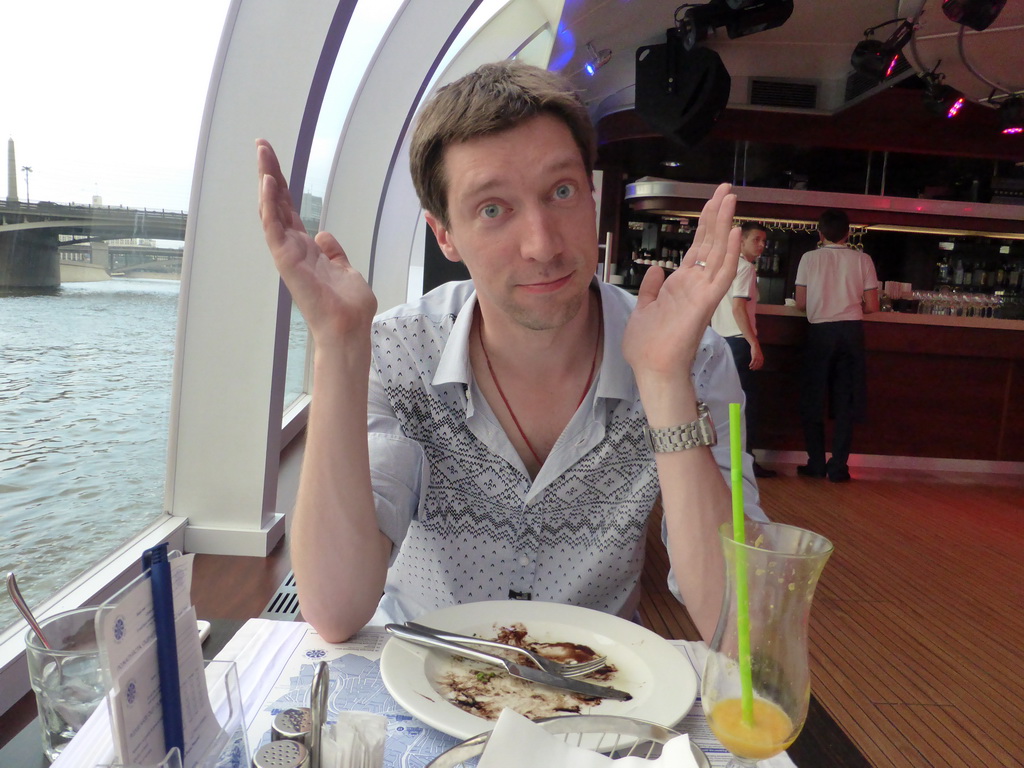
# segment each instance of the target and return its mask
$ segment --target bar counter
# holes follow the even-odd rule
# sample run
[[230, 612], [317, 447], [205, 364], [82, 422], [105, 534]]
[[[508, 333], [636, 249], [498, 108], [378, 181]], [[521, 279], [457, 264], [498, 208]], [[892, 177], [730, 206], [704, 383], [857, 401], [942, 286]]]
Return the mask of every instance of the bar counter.
[[[878, 312], [865, 317], [865, 338], [867, 351], [868, 419], [855, 429], [853, 453], [982, 461], [1023, 462], [1024, 452], [1024, 321], [987, 318]], [[808, 325], [804, 313], [794, 307], [762, 304], [758, 306], [757, 328], [765, 359], [759, 383], [760, 401], [758, 420], [760, 439], [755, 448], [801, 452], [804, 448], [798, 410], [802, 350]]]

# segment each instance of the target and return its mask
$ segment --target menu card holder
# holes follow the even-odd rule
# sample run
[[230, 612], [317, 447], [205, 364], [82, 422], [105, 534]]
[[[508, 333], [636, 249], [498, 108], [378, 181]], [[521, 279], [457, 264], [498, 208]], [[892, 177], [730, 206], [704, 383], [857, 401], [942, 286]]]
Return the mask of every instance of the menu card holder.
[[177, 747], [172, 747], [164, 759], [160, 763], [150, 766], [127, 765], [122, 763], [103, 764], [96, 767], [98, 768], [182, 768], [181, 754]]
[[[246, 732], [238, 670], [234, 661], [203, 661], [194, 608], [191, 604], [191, 556], [177, 558], [172, 555], [168, 562], [173, 565], [175, 630], [179, 654], [182, 660], [181, 699], [185, 713], [185, 752], [173, 746], [159, 763], [152, 748], [139, 750], [137, 754], [147, 756], [140, 762], [128, 763], [114, 762], [103, 764], [102, 768], [249, 768], [251, 757]], [[161, 730], [159, 701], [164, 692], [144, 694], [145, 685], [153, 676], [136, 673], [143, 650], [127, 650], [128, 646], [145, 649], [153, 627], [147, 628], [145, 600], [149, 592], [150, 573], [148, 569], [100, 607], [97, 612], [97, 628], [106, 627], [109, 634], [121, 638], [122, 647], [114, 648], [115, 643], [99, 631], [100, 653], [109, 689], [107, 704], [114, 744], [126, 736], [126, 728], [134, 727], [139, 734]], [[153, 715], [142, 714], [130, 723], [133, 707], [141, 713], [153, 710]], [[137, 682], [142, 687], [129, 691]]]
[[[199, 758], [195, 768], [249, 768], [251, 759], [246, 730], [237, 666], [233, 661], [212, 660], [204, 663], [211, 705], [220, 728], [218, 738], [204, 756]], [[136, 764], [104, 763], [96, 768], [184, 768], [180, 753], [176, 748], [172, 748], [162, 762], [144, 766]]]

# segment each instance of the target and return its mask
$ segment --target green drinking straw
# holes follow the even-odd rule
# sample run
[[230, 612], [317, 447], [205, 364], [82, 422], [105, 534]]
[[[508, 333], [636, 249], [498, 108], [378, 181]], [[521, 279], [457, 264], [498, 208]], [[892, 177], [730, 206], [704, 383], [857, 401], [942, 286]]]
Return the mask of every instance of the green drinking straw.
[[[737, 631], [738, 637], [738, 649], [741, 683], [741, 713], [744, 724], [752, 728], [754, 724], [750, 642], [749, 602], [746, 553], [742, 546], [737, 546], [736, 552]], [[733, 524], [733, 536], [738, 545], [745, 545], [745, 522], [743, 497], [742, 442], [741, 428], [742, 424], [741, 407], [739, 403], [729, 403], [731, 477]]]

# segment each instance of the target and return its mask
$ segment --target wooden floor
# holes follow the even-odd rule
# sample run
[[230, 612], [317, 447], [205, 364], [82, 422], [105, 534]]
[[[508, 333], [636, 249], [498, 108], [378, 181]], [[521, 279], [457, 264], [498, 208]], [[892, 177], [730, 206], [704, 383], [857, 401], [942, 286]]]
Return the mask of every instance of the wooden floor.
[[[814, 695], [875, 768], [937, 766], [1024, 766], [1024, 509], [1024, 478], [991, 479], [965, 475], [854, 470], [855, 481], [845, 484], [795, 477], [791, 465], [777, 478], [761, 481], [762, 502], [771, 519], [808, 528], [831, 538], [836, 548], [817, 589], [810, 631]], [[200, 618], [243, 618], [259, 614], [290, 569], [283, 545], [268, 559], [197, 556], [195, 601]], [[648, 626], [666, 637], [694, 638], [689, 618], [664, 587], [668, 562], [656, 536], [651, 536], [641, 615]]]
[[1021, 673], [1024, 627], [1024, 478], [981, 481], [973, 477], [855, 471], [855, 482], [845, 484], [788, 476], [760, 482], [765, 508], [771, 519], [815, 530], [831, 539], [836, 549], [817, 589], [811, 623], [811, 646], [814, 694], [874, 766], [1024, 766], [1024, 677]]

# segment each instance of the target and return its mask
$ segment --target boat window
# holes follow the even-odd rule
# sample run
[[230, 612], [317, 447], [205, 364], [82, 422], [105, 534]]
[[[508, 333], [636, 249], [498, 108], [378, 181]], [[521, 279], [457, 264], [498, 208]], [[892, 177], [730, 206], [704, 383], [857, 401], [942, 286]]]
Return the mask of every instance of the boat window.
[[[14, 3], [4, 8], [5, 27], [21, 30], [5, 42], [5, 52], [25, 76], [6, 83], [0, 125], [8, 157], [0, 225], [0, 497], [0, 571], [16, 571], [23, 592], [37, 614], [56, 611], [57, 601], [128, 540], [164, 521], [164, 486], [182, 253], [197, 143], [211, 72], [229, 0], [186, 0], [168, 5], [109, 0], [101, 7], [64, 0], [45, 3]], [[0, 641], [9, 638], [18, 615], [10, 600], [0, 600]], [[29, 223], [36, 227], [28, 236], [15, 225]]]

